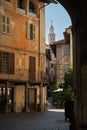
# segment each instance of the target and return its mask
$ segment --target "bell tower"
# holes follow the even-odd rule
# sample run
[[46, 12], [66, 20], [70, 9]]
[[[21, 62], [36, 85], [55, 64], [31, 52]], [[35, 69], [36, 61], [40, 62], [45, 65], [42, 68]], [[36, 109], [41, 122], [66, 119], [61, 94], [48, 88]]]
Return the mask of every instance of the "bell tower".
[[55, 36], [53, 24], [53, 21], [51, 19], [51, 25], [49, 29], [48, 40], [49, 44], [50, 44], [55, 41]]

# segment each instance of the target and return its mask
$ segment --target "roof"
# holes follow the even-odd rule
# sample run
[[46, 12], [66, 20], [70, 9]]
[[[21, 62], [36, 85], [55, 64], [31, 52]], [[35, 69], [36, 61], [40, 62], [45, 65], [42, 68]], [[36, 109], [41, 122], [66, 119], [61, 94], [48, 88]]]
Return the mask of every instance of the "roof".
[[54, 45], [55, 43], [56, 45], [61, 44], [65, 44], [66, 43], [65, 39], [61, 39], [63, 40], [56, 41], [52, 44]]
[[63, 40], [56, 41], [50, 44], [50, 46], [56, 58], [56, 46], [59, 45], [63, 44], [67, 44], [65, 39], [61, 39]]

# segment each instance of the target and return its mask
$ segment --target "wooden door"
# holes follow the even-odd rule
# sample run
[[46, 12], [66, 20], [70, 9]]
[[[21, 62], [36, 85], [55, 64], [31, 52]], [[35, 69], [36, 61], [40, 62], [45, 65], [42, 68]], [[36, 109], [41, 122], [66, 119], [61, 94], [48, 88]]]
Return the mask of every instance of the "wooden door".
[[29, 88], [28, 91], [28, 104], [30, 111], [35, 111], [36, 107], [36, 89], [32, 88]]

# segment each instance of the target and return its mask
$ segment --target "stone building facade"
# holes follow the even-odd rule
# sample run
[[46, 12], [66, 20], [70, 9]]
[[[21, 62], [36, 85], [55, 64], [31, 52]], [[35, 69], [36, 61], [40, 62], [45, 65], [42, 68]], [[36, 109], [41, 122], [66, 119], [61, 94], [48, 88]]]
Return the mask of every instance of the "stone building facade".
[[[13, 112], [32, 111], [36, 111], [38, 104], [43, 112], [45, 110], [46, 98], [46, 86], [42, 84], [45, 76], [45, 39], [45, 32], [44, 28], [45, 24], [45, 19], [44, 14], [45, 16], [44, 8], [40, 10], [39, 8], [43, 6], [44, 6], [44, 2], [41, 2], [37, 0], [25, 0], [27, 1], [21, 0], [0, 0], [0, 111], [9, 112]], [[43, 29], [43, 32], [39, 31]], [[38, 33], [41, 32], [40, 34]]]
[[69, 67], [70, 63], [70, 48], [69, 43], [66, 43], [65, 40], [62, 40], [58, 41], [56, 46], [57, 46], [56, 50], [57, 48], [57, 58], [56, 56], [57, 62], [57, 83], [59, 84], [64, 82], [64, 75], [65, 71], [67, 71]]
[[57, 82], [58, 84], [63, 83], [64, 83], [64, 73], [68, 70], [69, 66], [73, 64], [72, 58], [73, 56], [72, 49], [73, 51], [72, 44], [72, 37], [71, 26], [67, 28], [66, 27], [64, 34], [64, 39], [57, 41], [53, 42], [53, 45], [52, 43], [51, 47], [53, 51], [56, 56], [56, 68], [57, 74], [56, 72], [57, 76]]

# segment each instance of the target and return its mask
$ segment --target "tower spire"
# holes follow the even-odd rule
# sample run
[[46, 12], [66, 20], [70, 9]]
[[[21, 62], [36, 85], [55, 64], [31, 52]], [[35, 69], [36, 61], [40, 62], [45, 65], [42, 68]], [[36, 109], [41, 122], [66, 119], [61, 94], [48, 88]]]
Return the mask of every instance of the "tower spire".
[[55, 41], [55, 36], [53, 24], [53, 20], [51, 20], [51, 25], [49, 29], [48, 39], [49, 43], [49, 44]]
[[53, 20], [51, 20], [51, 25], [53, 25]]

